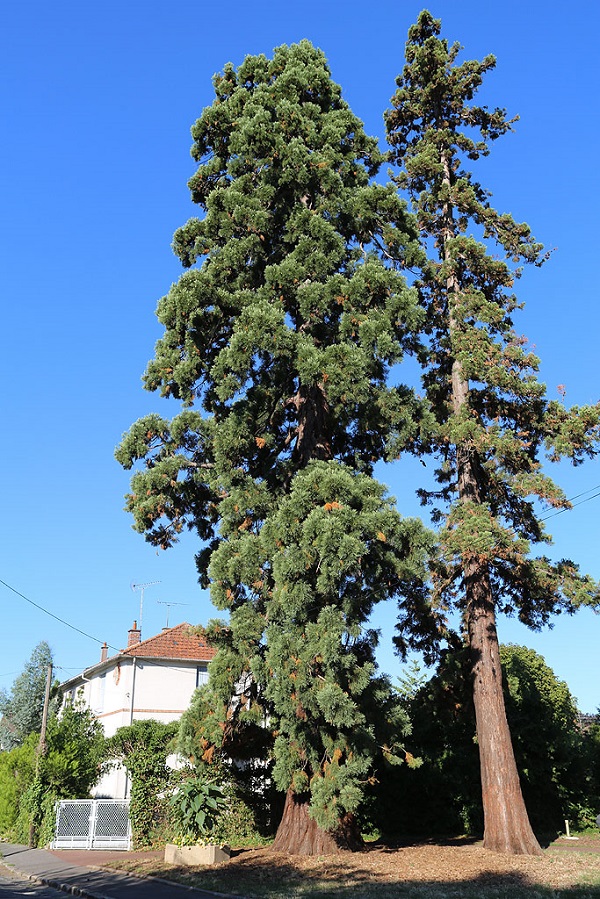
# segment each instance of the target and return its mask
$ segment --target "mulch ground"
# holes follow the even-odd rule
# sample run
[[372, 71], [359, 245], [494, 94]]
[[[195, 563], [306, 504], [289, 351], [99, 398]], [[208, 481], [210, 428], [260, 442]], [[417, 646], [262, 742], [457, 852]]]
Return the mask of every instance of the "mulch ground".
[[[218, 868], [219, 888], [223, 893], [238, 893], [243, 882], [249, 892], [269, 880], [282, 878], [288, 882], [298, 878], [308, 881], [374, 886], [397, 883], [472, 883], [538, 884], [555, 889], [568, 888], [585, 880], [600, 883], [600, 838], [584, 838], [574, 841], [559, 839], [547, 846], [542, 857], [508, 856], [484, 850], [481, 843], [465, 841], [434, 842], [393, 845], [372, 844], [361, 852], [313, 858], [274, 854], [269, 848], [241, 850], [233, 853], [230, 862]], [[62, 850], [54, 854], [76, 864], [115, 868], [145, 875], [193, 882], [193, 869], [174, 869], [164, 864], [162, 852], [117, 852]]]

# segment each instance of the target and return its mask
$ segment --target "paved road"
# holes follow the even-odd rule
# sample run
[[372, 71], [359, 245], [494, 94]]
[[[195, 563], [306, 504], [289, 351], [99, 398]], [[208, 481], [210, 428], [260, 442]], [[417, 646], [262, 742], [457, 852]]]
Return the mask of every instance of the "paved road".
[[[4, 863], [19, 874], [31, 877], [52, 887], [59, 887], [63, 892], [94, 899], [216, 899], [220, 895], [206, 891], [187, 888], [167, 881], [150, 878], [141, 878], [89, 866], [89, 853], [82, 852], [82, 864], [77, 862], [72, 852], [51, 852], [14, 844], [0, 843], [0, 853], [4, 858]], [[46, 899], [51, 895], [55, 899], [57, 894], [53, 891]], [[37, 896], [31, 892], [25, 895]], [[0, 891], [0, 899], [5, 898]]]
[[63, 894], [51, 888], [33, 883], [30, 880], [19, 877], [9, 870], [0, 865], [0, 899], [25, 899], [25, 897], [33, 897], [33, 899], [60, 899]]

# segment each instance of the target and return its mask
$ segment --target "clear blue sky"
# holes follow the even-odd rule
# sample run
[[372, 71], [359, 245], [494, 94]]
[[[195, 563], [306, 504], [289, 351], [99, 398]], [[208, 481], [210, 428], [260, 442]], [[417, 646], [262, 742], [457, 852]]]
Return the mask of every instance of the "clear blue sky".
[[[153, 308], [181, 271], [169, 248], [173, 232], [195, 212], [185, 183], [195, 169], [189, 155], [189, 127], [213, 97], [210, 77], [226, 63], [307, 37], [323, 49], [348, 102], [371, 134], [383, 135], [382, 118], [401, 67], [406, 32], [422, 7], [421, 2], [310, 0], [298, 4], [276, 3], [128, 2], [92, 4], [63, 0], [5, 5], [1, 21], [0, 87], [3, 128], [0, 142], [2, 330], [2, 401], [0, 578], [29, 598], [98, 640], [78, 635], [1, 585], [0, 686], [9, 687], [40, 639], [51, 643], [61, 680], [99, 659], [99, 641], [119, 649], [139, 611], [140, 596], [129, 584], [161, 581], [144, 592], [143, 636], [152, 636], [166, 623], [167, 602], [187, 604], [170, 609], [170, 623], [206, 621], [213, 613], [208, 596], [197, 587], [191, 539], [160, 555], [133, 531], [122, 506], [129, 479], [113, 459], [114, 446], [133, 421], [153, 408], [172, 416], [177, 407], [142, 391], [140, 378], [160, 333]], [[497, 207], [530, 224], [537, 237], [556, 251], [544, 269], [528, 272], [519, 289], [526, 306], [516, 326], [535, 343], [551, 396], [564, 383], [569, 403], [594, 402], [600, 395], [596, 349], [599, 313], [597, 279], [599, 7], [590, 0], [574, 5], [536, 0], [485, 4], [478, 0], [438, 0], [429, 7], [443, 22], [445, 36], [464, 45], [466, 58], [495, 53], [499, 66], [486, 82], [482, 100], [522, 116], [514, 134], [499, 141], [479, 169], [480, 180], [493, 191]], [[500, 621], [500, 640], [529, 645], [541, 652], [587, 712], [600, 707], [600, 618], [588, 612], [557, 620], [553, 630], [537, 636], [513, 621]], [[600, 579], [597, 524], [599, 497], [551, 520], [556, 557], [571, 557]], [[419, 511], [412, 494], [423, 469], [402, 463], [381, 473], [406, 515]], [[595, 461], [574, 470], [562, 465], [556, 472], [569, 495], [600, 493], [600, 464]], [[381, 666], [395, 677], [402, 667], [389, 648], [381, 650]], [[394, 616], [389, 611], [376, 616], [388, 645]]]

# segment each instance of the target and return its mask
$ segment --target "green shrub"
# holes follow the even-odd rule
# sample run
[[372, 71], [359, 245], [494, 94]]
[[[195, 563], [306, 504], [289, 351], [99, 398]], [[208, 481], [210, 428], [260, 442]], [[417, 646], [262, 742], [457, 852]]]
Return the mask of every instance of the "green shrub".
[[227, 801], [223, 787], [218, 783], [198, 778], [190, 778], [182, 783], [172, 797], [171, 802], [174, 812], [174, 819], [179, 841], [184, 845], [188, 845], [211, 839], [214, 830], [220, 815], [224, 812], [227, 806]]
[[16, 833], [22, 833], [17, 823], [19, 816], [20, 801], [28, 786], [33, 781], [35, 765], [35, 750], [38, 740], [38, 734], [31, 734], [22, 745], [11, 750], [0, 753], [0, 836], [14, 840]]

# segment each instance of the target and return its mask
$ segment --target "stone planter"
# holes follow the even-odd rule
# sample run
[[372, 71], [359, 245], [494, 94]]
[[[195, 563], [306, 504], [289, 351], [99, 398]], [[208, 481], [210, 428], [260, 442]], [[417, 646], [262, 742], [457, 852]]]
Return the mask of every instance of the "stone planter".
[[211, 844], [207, 845], [179, 846], [167, 843], [165, 847], [165, 854], [164, 859], [166, 863], [176, 866], [188, 866], [213, 865], [229, 861], [230, 855], [230, 849], [226, 846], [221, 847]]

